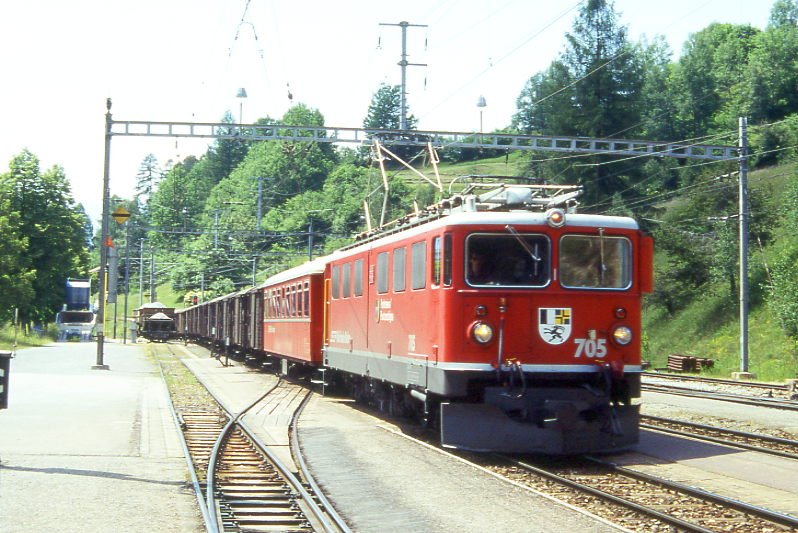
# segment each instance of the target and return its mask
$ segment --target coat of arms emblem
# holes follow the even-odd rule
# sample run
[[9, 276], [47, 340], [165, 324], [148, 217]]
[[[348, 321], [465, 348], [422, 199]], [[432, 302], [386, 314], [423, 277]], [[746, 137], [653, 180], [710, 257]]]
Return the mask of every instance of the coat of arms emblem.
[[538, 330], [541, 337], [545, 342], [554, 345], [562, 344], [567, 341], [571, 334], [572, 312], [572, 308], [539, 308], [538, 313], [539, 318], [538, 323]]

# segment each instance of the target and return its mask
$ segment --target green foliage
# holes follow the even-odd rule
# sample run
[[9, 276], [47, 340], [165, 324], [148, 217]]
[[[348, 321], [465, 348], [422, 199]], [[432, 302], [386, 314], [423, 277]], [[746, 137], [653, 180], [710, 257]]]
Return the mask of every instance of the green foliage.
[[794, 0], [776, 0], [772, 6], [769, 21], [768, 28], [777, 27], [775, 28], [790, 27], [794, 27], [798, 26], [798, 3]]
[[714, 23], [705, 29], [693, 34], [685, 45], [683, 54], [674, 70], [672, 90], [677, 109], [677, 125], [676, 130], [681, 137], [692, 137], [735, 128], [738, 116], [742, 114], [740, 97], [743, 91], [749, 56], [755, 44], [755, 37], [760, 31], [750, 26]]
[[[21, 323], [26, 324], [34, 322], [47, 323], [63, 304], [65, 279], [69, 277], [88, 277], [88, 260], [86, 227], [87, 219], [82, 207], [75, 204], [63, 169], [57, 166], [41, 174], [38, 158], [26, 149], [10, 161], [9, 172], [0, 178], [0, 205], [4, 206], [5, 219], [0, 219], [0, 229], [8, 234], [0, 233], [0, 241], [9, 240], [2, 245], [10, 256], [0, 264], [0, 279], [9, 284], [9, 296], [14, 298], [0, 307], [0, 319], [9, 317], [11, 305], [19, 308]], [[6, 263], [9, 258], [14, 263]]]
[[771, 269], [771, 277], [772, 281], [769, 287], [768, 296], [769, 305], [779, 320], [782, 328], [786, 334], [793, 338], [798, 339], [798, 299], [796, 295], [798, 291], [798, 244], [794, 244], [780, 252], [773, 262]]

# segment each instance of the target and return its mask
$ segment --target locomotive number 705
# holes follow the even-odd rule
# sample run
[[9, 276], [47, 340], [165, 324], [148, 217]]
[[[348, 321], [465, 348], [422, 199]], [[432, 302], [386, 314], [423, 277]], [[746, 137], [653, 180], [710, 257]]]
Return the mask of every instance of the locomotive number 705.
[[602, 358], [607, 355], [606, 339], [598, 339], [594, 340], [592, 339], [578, 338], [573, 340], [577, 347], [574, 357], [579, 358], [583, 355], [588, 358]]

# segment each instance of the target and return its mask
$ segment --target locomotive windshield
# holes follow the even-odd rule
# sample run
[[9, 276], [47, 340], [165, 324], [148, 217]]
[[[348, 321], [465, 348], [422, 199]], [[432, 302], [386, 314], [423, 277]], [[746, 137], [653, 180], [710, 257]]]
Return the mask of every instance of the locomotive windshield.
[[625, 289], [631, 286], [632, 261], [631, 254], [631, 244], [628, 239], [621, 237], [578, 235], [567, 235], [562, 237], [559, 248], [559, 270], [560, 282], [562, 286], [572, 288]]
[[512, 232], [501, 234], [471, 234], [466, 241], [466, 280], [470, 286], [479, 286], [543, 287], [549, 283], [551, 269], [550, 246], [549, 239], [544, 235]]

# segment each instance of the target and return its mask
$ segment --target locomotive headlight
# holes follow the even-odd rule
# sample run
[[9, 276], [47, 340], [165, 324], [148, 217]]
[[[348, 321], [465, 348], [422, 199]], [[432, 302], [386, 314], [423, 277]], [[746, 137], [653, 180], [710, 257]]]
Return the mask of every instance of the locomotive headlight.
[[481, 344], [485, 344], [489, 343], [492, 339], [494, 334], [493, 327], [488, 324], [489, 323], [479, 321], [474, 323], [471, 329], [471, 335], [475, 341]]
[[561, 209], [556, 208], [552, 208], [545, 213], [545, 217], [547, 222], [550, 227], [557, 228], [562, 227], [565, 223], [565, 212]]
[[632, 333], [631, 329], [625, 326], [621, 326], [614, 329], [612, 333], [615, 342], [620, 345], [625, 345], [629, 344], [632, 340]]

